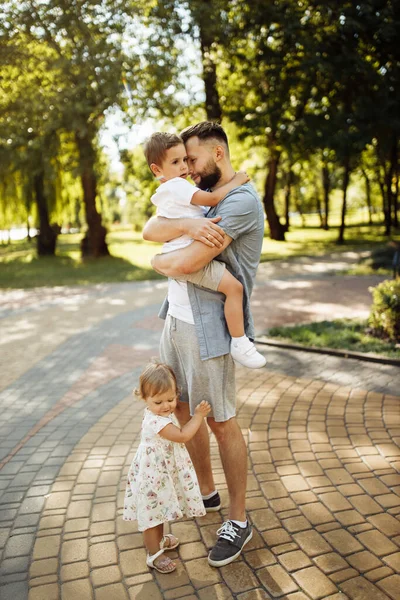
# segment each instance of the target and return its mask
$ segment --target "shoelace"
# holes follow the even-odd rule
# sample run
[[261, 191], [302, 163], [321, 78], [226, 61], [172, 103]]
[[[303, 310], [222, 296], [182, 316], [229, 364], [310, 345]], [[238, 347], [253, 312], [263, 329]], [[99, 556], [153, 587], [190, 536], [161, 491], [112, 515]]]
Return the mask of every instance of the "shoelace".
[[223, 523], [223, 525], [217, 531], [217, 535], [222, 538], [223, 538], [231, 542], [233, 542], [235, 537], [240, 537], [239, 535], [235, 529], [231, 521], [227, 521]]

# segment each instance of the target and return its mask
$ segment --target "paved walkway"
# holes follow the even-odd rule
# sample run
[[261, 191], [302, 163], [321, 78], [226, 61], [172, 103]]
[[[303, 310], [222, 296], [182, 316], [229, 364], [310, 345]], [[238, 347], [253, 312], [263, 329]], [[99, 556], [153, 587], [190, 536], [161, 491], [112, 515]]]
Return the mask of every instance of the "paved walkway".
[[[268, 356], [268, 368], [259, 371], [237, 370], [238, 415], [249, 449], [248, 510], [256, 532], [239, 561], [219, 570], [209, 567], [205, 557], [226, 510], [195, 520], [172, 523], [171, 530], [181, 538], [177, 573], [167, 576], [148, 572], [140, 533], [120, 518], [126, 472], [139, 438], [142, 404], [130, 394], [144, 362], [156, 354], [161, 325], [155, 314], [165, 292], [165, 283], [143, 283], [3, 293], [0, 308], [0, 407], [0, 546], [2, 550], [0, 600], [154, 600], [182, 598], [189, 600], [261, 600], [273, 598], [296, 600], [400, 600], [400, 381], [399, 368], [259, 346]], [[314, 263], [318, 276], [302, 261], [261, 266], [253, 303], [258, 333], [277, 322], [295, 322], [333, 314], [364, 314], [370, 302], [367, 286], [378, 282], [346, 277], [344, 290], [336, 288], [341, 280], [328, 272], [337, 269], [337, 260]], [[226, 486], [214, 438], [212, 438], [213, 463], [218, 487], [226, 507]]]

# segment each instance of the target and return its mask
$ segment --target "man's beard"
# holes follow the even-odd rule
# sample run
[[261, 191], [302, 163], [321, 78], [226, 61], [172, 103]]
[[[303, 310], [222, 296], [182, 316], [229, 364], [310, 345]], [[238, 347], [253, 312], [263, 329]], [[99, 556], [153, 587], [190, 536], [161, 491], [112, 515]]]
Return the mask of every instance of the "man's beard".
[[196, 185], [202, 190], [206, 190], [211, 189], [217, 184], [220, 179], [222, 174], [219, 168], [211, 158], [210, 158], [203, 171], [203, 173], [197, 173], [200, 177], [200, 181]]

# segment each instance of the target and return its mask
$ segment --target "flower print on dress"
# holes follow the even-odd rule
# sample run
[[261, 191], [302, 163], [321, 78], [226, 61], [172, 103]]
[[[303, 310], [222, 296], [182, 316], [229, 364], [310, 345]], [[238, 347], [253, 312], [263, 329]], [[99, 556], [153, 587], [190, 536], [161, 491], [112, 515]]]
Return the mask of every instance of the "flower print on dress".
[[158, 416], [145, 409], [142, 427], [141, 441], [128, 473], [123, 515], [124, 520], [137, 520], [139, 532], [162, 523], [184, 517], [204, 516], [205, 511], [195, 471], [185, 445], [171, 442], [162, 438], [159, 433], [165, 426], [171, 423], [177, 425], [175, 418], [171, 414], [167, 417]]

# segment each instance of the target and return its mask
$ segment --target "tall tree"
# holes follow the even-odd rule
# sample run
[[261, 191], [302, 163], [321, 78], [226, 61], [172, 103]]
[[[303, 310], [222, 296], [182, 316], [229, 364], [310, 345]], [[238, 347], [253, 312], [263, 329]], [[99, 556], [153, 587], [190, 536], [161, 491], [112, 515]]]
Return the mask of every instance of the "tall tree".
[[87, 225], [87, 231], [82, 243], [82, 255], [96, 257], [107, 254], [106, 233], [97, 202], [97, 179], [98, 133], [106, 112], [111, 106], [127, 104], [122, 83], [123, 75], [131, 84], [131, 111], [137, 110], [135, 115], [148, 113], [166, 99], [172, 102], [174, 89], [168, 89], [176, 73], [176, 52], [169, 36], [169, 28], [164, 31], [159, 21], [150, 32], [145, 26], [145, 20], [153, 7], [142, 0], [103, 0], [99, 1], [63, 0], [49, 0], [45, 3], [39, 3], [34, 0], [10, 0], [7, 9], [8, 26], [3, 23], [3, 29], [11, 40], [23, 35], [33, 43], [45, 43], [55, 56], [51, 68], [58, 72], [56, 105], [61, 117], [60, 127], [73, 132], [78, 152], [80, 173]]

